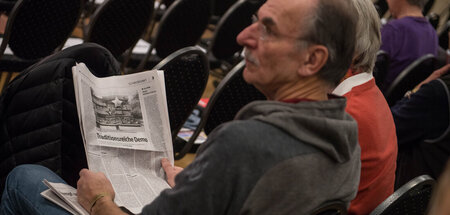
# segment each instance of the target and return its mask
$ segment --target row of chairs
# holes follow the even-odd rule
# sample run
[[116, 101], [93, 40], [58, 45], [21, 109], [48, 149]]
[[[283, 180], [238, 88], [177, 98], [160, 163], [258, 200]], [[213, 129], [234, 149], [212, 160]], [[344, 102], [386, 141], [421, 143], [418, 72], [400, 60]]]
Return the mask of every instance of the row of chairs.
[[[79, 21], [81, 16], [84, 0], [18, 0], [9, 14], [8, 19], [0, 48], [0, 72], [9, 72], [4, 82], [5, 87], [9, 81], [13, 72], [19, 72], [43, 58], [61, 49]], [[108, 48], [114, 56], [118, 57], [127, 49], [135, 44], [144, 32], [150, 20], [153, 8], [153, 0], [135, 0], [132, 4], [127, 1], [113, 0], [109, 0], [104, 2], [95, 12], [91, 18], [90, 23], [85, 30], [84, 39], [85, 42], [94, 42], [102, 45]], [[8, 47], [11, 52], [4, 54]]]
[[[211, 69], [221, 68], [227, 71], [241, 59], [239, 53], [243, 48], [236, 43], [236, 36], [247, 26], [251, 24], [251, 16], [254, 14], [264, 1], [262, 0], [241, 0], [235, 2], [221, 17], [218, 21], [212, 33], [212, 38], [206, 40], [206, 42], [200, 45], [207, 53]], [[178, 1], [175, 1], [167, 10], [161, 19], [156, 30], [154, 40], [151, 40], [151, 47], [142, 60], [137, 56], [139, 62], [136, 71], [141, 71], [152, 67], [154, 63], [159, 61], [158, 57], [161, 58], [166, 56], [174, 51], [183, 47], [190, 46], [198, 44], [204, 31], [208, 24], [206, 17], [199, 19], [185, 18], [193, 15], [189, 13], [196, 13], [197, 15], [201, 13], [206, 14], [205, 9], [202, 12], [197, 9], [189, 9], [188, 14], [180, 15], [168, 23], [169, 18], [174, 16], [172, 12]], [[180, 10], [185, 10], [186, 6], [180, 6]], [[156, 54], [151, 54], [154, 48]], [[132, 62], [130, 67], [134, 67]], [[187, 4], [187, 0], [183, 0]]]
[[[83, 29], [83, 40], [76, 42], [93, 42], [101, 45], [109, 50], [118, 60], [122, 61], [122, 70], [128, 64], [133, 72], [151, 68], [168, 55], [181, 48], [194, 45], [198, 43], [209, 22], [210, 14], [210, 4], [208, 0], [180, 0], [174, 1], [160, 19], [158, 25], [155, 29], [154, 37], [150, 39], [150, 47], [142, 54], [132, 54], [131, 50], [137, 43], [142, 36], [154, 17], [153, 5], [155, 0], [138, 0], [131, 2], [119, 0], [105, 0], [89, 18], [90, 22]], [[19, 72], [41, 59], [61, 49], [82, 15], [83, 0], [64, 0], [60, 1], [52, 0], [18, 0], [9, 17], [6, 30], [0, 48], [0, 71], [9, 71], [5, 85], [10, 81], [12, 72]], [[251, 23], [251, 16], [263, 2], [263, 0], [240, 0], [235, 3], [220, 19], [215, 29], [212, 39], [206, 48], [213, 69], [226, 65], [227, 70], [239, 61], [239, 53], [242, 47], [237, 44], [235, 38], [239, 32]], [[8, 46], [13, 53], [4, 54]]]

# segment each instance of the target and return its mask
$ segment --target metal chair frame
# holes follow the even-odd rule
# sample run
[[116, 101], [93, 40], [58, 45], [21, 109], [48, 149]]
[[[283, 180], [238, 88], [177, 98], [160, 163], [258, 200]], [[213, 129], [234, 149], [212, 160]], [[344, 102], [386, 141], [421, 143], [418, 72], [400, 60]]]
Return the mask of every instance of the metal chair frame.
[[[204, 79], [204, 83], [198, 83], [199, 86], [201, 86], [201, 90], [199, 91], [198, 95], [195, 95], [192, 103], [183, 105], [183, 109], [182, 111], [175, 109], [171, 109], [170, 105], [168, 110], [171, 127], [172, 139], [174, 140], [188, 117], [197, 104], [200, 99], [203, 92], [206, 87], [207, 82], [209, 73], [209, 66], [207, 58], [203, 51], [196, 47], [192, 47], [187, 47], [179, 50], [170, 55], [157, 64], [153, 69], [160, 70], [164, 70], [164, 68], [172, 63], [185, 56], [190, 56], [188, 55], [196, 54], [200, 57], [202, 62], [202, 66], [204, 69], [206, 78]], [[169, 96], [171, 89], [167, 89], [167, 85], [171, 80], [165, 78], [166, 86], [166, 90], [168, 105], [170, 104], [169, 100], [176, 100], [179, 98]], [[180, 111], [184, 113], [181, 120], [174, 122], [175, 114], [180, 114]], [[165, 71], [165, 77], [167, 74], [170, 71]]]
[[405, 201], [405, 198], [409, 197], [409, 192], [414, 189], [419, 188], [421, 188], [425, 186], [433, 187], [435, 183], [434, 179], [427, 175], [423, 175], [415, 178], [411, 180], [407, 183], [402, 186], [398, 189], [385, 200], [374, 209], [370, 214], [371, 215], [376, 215], [399, 214], [403, 214], [402, 212], [390, 213], [389, 210], [390, 209], [395, 206], [394, 204], [400, 201]]
[[[434, 71], [436, 63], [436, 57], [431, 54], [426, 54], [416, 60], [407, 67], [398, 75], [387, 89], [384, 94], [390, 106], [394, 105], [396, 101], [400, 99], [404, 94], [408, 90], [412, 89], [423, 80], [424, 80]], [[431, 60], [431, 68], [428, 68], [428, 71], [417, 71], [417, 67], [422, 67], [426, 61]], [[400, 84], [406, 85], [407, 89], [399, 89], [402, 85]], [[415, 76], [411, 76], [411, 72], [415, 72]], [[397, 91], [402, 90], [399, 92]]]

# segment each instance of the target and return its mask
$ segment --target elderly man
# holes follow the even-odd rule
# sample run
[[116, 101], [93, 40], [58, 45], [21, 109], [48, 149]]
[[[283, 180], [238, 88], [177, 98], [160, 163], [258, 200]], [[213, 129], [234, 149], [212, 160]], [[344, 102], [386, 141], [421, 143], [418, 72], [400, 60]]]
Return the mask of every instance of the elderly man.
[[387, 89], [399, 74], [403, 70], [415, 60], [426, 54], [432, 54], [437, 55], [438, 45], [438, 38], [436, 32], [432, 26], [422, 14], [422, 10], [428, 0], [387, 0], [390, 12], [395, 19], [384, 25], [381, 30], [382, 40], [381, 50], [386, 51], [390, 57], [390, 63], [385, 81], [384, 82], [382, 91]]
[[362, 214], [368, 214], [378, 205], [394, 192], [394, 187], [397, 152], [397, 140], [395, 127], [393, 118], [386, 100], [381, 92], [376, 85], [372, 74], [380, 44], [380, 20], [373, 4], [371, 0], [351, 0], [355, 7], [359, 17], [357, 25], [355, 56], [350, 69], [345, 78], [332, 93], [348, 98], [346, 110], [358, 123], [358, 138], [361, 149], [361, 174], [357, 197], [351, 203], [349, 210], [349, 215]]
[[[239, 112], [235, 121], [221, 125], [213, 131], [199, 150], [194, 162], [181, 172], [163, 159], [162, 163], [172, 189], [165, 190], [152, 202], [143, 208], [142, 214], [309, 214], [321, 205], [330, 201], [338, 200], [347, 204], [356, 196], [360, 172], [360, 151], [357, 141], [357, 124], [345, 111], [345, 98], [329, 98], [327, 94], [336, 86], [345, 74], [350, 65], [354, 50], [356, 16], [354, 9], [348, 0], [268, 0], [260, 9], [257, 15], [258, 20], [239, 34], [237, 41], [244, 46], [247, 65], [243, 74], [246, 81], [261, 90], [269, 100], [251, 103]], [[93, 214], [124, 214], [114, 202], [114, 192], [110, 183], [102, 173], [95, 173], [84, 169], [80, 173], [77, 190], [80, 204]], [[28, 180], [24, 177], [31, 166], [14, 169], [8, 178], [1, 208], [3, 214], [12, 214], [21, 212], [38, 214], [37, 209], [48, 215], [54, 207], [45, 207], [17, 199], [17, 193], [25, 192], [19, 184], [28, 184], [43, 177], [37, 170], [33, 180]]]

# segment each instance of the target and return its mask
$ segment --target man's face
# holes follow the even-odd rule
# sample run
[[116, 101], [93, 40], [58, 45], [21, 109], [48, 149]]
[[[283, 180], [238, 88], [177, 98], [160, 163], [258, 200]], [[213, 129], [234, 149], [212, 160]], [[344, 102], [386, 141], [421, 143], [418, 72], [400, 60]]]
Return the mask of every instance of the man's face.
[[245, 47], [246, 68], [242, 74], [246, 82], [253, 85], [260, 90], [270, 99], [279, 90], [288, 86], [298, 79], [297, 71], [303, 64], [302, 58], [306, 53], [304, 48], [299, 48], [300, 39], [302, 34], [301, 29], [303, 19], [313, 5], [310, 0], [268, 0], [259, 10], [257, 14], [258, 20], [240, 33], [237, 38], [237, 42]]

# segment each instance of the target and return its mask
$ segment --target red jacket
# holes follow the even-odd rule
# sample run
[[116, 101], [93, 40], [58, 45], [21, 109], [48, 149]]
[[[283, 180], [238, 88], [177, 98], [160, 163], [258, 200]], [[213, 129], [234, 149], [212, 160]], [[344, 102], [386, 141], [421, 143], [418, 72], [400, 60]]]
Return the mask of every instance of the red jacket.
[[361, 173], [360, 182], [356, 198], [351, 202], [349, 210], [349, 215], [358, 214], [369, 214], [372, 210], [393, 193], [394, 189], [395, 174], [397, 153], [397, 142], [395, 126], [391, 112], [385, 99], [381, 92], [376, 85], [372, 75], [368, 73], [362, 73], [353, 76], [343, 81], [336, 89], [333, 93], [347, 97], [347, 104], [346, 111], [358, 122], [358, 139], [361, 149]]

